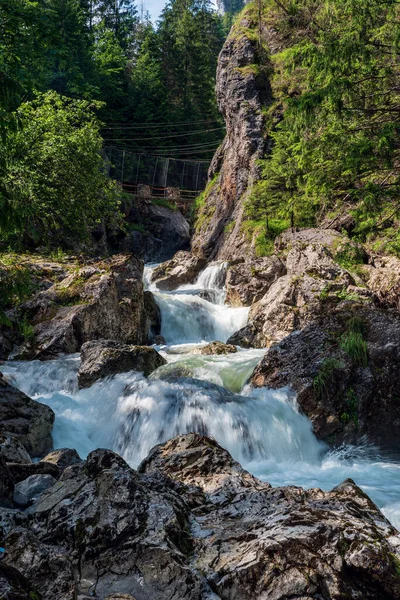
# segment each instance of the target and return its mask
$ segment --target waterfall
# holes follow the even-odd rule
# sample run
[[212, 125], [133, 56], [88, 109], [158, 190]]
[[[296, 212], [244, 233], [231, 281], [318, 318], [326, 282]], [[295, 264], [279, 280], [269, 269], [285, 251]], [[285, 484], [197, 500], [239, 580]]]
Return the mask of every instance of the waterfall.
[[192, 349], [202, 343], [216, 339], [223, 341], [246, 323], [248, 309], [234, 309], [224, 304], [224, 284], [227, 263], [213, 263], [204, 270], [193, 284], [183, 286], [171, 293], [159, 293], [150, 282], [152, 267], [146, 267], [144, 277], [154, 294], [161, 311], [163, 335], [168, 343], [159, 350], [168, 362], [146, 378], [135, 372], [121, 374], [97, 382], [89, 389], [77, 390], [76, 378], [80, 356], [74, 355], [44, 362], [36, 361], [26, 362], [8, 361], [1, 369], [7, 379], [33, 398], [52, 407], [56, 415], [53, 437], [55, 447], [75, 447], [83, 457], [96, 447], [108, 447], [118, 452], [135, 468], [152, 447], [178, 434], [194, 431], [212, 436], [227, 449], [249, 471], [274, 485], [298, 485], [330, 489], [348, 477], [353, 478], [370, 496], [395, 525], [400, 526], [400, 465], [380, 456], [377, 451], [366, 444], [331, 451], [314, 437], [310, 421], [299, 412], [294, 394], [289, 390], [253, 389], [245, 384], [264, 351], [239, 349], [236, 353], [219, 356], [193, 354]]

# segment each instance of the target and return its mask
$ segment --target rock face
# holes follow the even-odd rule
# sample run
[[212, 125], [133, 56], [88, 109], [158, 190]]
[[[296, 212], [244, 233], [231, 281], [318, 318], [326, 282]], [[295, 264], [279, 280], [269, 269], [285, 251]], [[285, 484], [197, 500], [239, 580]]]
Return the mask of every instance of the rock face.
[[166, 599], [193, 600], [241, 600], [325, 598], [331, 600], [351, 598], [396, 600], [400, 593], [400, 581], [398, 570], [400, 539], [397, 533], [366, 495], [349, 479], [328, 493], [317, 489], [305, 491], [296, 487], [274, 488], [248, 474], [213, 440], [189, 433], [155, 448], [136, 473], [117, 455], [105, 449], [92, 452], [83, 464], [69, 467], [54, 486], [42, 494], [39, 500], [28, 509], [29, 520], [19, 519], [19, 525], [11, 514], [5, 543], [7, 554], [2, 564], [11, 565], [26, 577], [43, 600], [86, 598], [152, 600]]
[[171, 291], [183, 284], [189, 283], [193, 283], [202, 269], [206, 266], [206, 259], [197, 257], [188, 252], [180, 251], [170, 260], [163, 263], [154, 269], [152, 273], [151, 282], [156, 284], [157, 288], [161, 291]]
[[252, 379], [253, 385], [277, 388], [289, 385], [296, 389], [298, 404], [311, 420], [316, 434], [319, 438], [338, 444], [344, 442], [355, 442], [363, 435], [383, 446], [397, 447], [400, 431], [400, 405], [398, 399], [398, 383], [400, 375], [400, 314], [376, 309], [349, 302], [342, 302], [335, 308], [329, 310], [299, 332], [295, 332], [270, 348], [261, 362], [254, 371]]
[[394, 257], [385, 257], [375, 256], [371, 264], [365, 266], [364, 271], [366, 274], [368, 287], [373, 291], [381, 306], [387, 308], [396, 308], [400, 313], [400, 260]]
[[78, 463], [83, 462], [76, 450], [67, 448], [62, 448], [52, 451], [41, 460], [47, 464], [53, 464], [57, 466], [61, 471], [68, 467]]
[[264, 296], [275, 281], [286, 273], [286, 269], [284, 264], [280, 258], [276, 256], [259, 258], [249, 262], [240, 263], [232, 266], [227, 270], [226, 287], [226, 302], [234, 307], [249, 306], [258, 301]]
[[164, 206], [157, 206], [147, 199], [141, 198], [136, 200], [127, 215], [127, 221], [134, 224], [135, 229], [129, 232], [122, 243], [122, 250], [131, 252], [145, 262], [156, 262], [168, 260], [179, 250], [189, 248], [190, 242], [190, 228], [188, 222], [179, 210], [173, 210]]
[[86, 266], [71, 274], [67, 278], [38, 294], [22, 308], [34, 326], [34, 337], [24, 348], [20, 354], [21, 358], [52, 358], [61, 353], [78, 352], [83, 343], [90, 340], [106, 338], [113, 339], [126, 343], [140, 344], [148, 342], [147, 320], [142, 282], [143, 268], [142, 262], [130, 255], [118, 255], [109, 259]]
[[161, 365], [166, 364], [166, 361], [153, 347], [124, 345], [112, 340], [97, 340], [88, 342], [82, 346], [81, 353], [81, 363], [78, 374], [78, 379], [79, 387], [88, 387], [94, 383], [98, 379], [108, 376], [129, 371], [136, 371], [143, 372], [145, 377]]
[[261, 108], [268, 105], [272, 99], [267, 77], [257, 75], [251, 66], [257, 63], [257, 43], [245, 34], [251, 24], [246, 15], [233, 29], [225, 43], [219, 57], [217, 71], [216, 88], [218, 105], [226, 124], [226, 138], [214, 157], [209, 170], [209, 184], [207, 188], [205, 202], [198, 216], [195, 233], [192, 239], [192, 250], [196, 255], [205, 256], [212, 260], [221, 259], [248, 258], [251, 251], [246, 234], [242, 230], [245, 195], [250, 188], [253, 180], [259, 178], [260, 172], [257, 162], [263, 155], [267, 147], [264, 132], [265, 120]]
[[7, 462], [13, 462], [25, 464], [29, 464], [32, 462], [29, 454], [26, 449], [18, 438], [12, 435], [6, 435], [0, 434], [0, 456]]
[[[275, 282], [268, 286], [268, 290], [263, 297], [251, 306], [248, 326], [230, 338], [229, 343], [237, 343], [261, 348], [280, 341], [292, 332], [303, 328], [327, 311], [327, 298], [338, 303], [342, 297], [366, 293], [364, 289], [358, 289], [353, 276], [336, 262], [329, 247], [332, 238], [340, 242], [341, 236], [336, 232], [320, 232], [314, 229], [304, 230], [299, 236], [290, 236], [290, 243], [279, 238], [277, 243], [281, 250], [285, 249], [287, 253], [285, 261], [286, 275], [277, 278]], [[368, 293], [363, 300], [368, 303]]]
[[22, 392], [7, 383], [0, 373], [0, 427], [2, 435], [9, 435], [16, 438], [24, 447], [31, 456], [39, 456], [44, 454], [52, 445], [51, 436], [51, 432], [55, 416], [51, 408], [43, 404], [37, 402], [31, 399]]
[[43, 492], [53, 486], [57, 482], [51, 475], [45, 474], [38, 474], [36, 475], [32, 475], [15, 485], [13, 499], [14, 503], [20, 506], [27, 506], [40, 496]]

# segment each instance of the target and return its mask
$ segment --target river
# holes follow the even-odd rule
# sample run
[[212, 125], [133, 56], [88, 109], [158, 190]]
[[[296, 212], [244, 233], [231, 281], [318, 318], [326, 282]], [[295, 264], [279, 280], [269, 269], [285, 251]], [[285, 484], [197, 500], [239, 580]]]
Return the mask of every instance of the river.
[[75, 447], [83, 458], [96, 447], [110, 448], [121, 454], [135, 468], [154, 445], [182, 433], [194, 431], [212, 436], [234, 456], [250, 472], [274, 485], [296, 484], [307, 488], [316, 487], [328, 490], [350, 476], [372, 498], [394, 525], [400, 528], [400, 464], [394, 460], [381, 456], [377, 448], [362, 440], [359, 445], [331, 450], [314, 436], [310, 421], [299, 412], [294, 394], [289, 390], [251, 389], [247, 382], [252, 371], [263, 355], [263, 350], [240, 350], [234, 354], [218, 356], [205, 356], [191, 353], [194, 348], [213, 340], [224, 341], [247, 322], [248, 309], [226, 306], [223, 286], [226, 264], [210, 264], [192, 285], [185, 285], [171, 293], [161, 293], [149, 282], [152, 266], [145, 267], [145, 285], [153, 291], [162, 315], [162, 333], [168, 345], [156, 347], [169, 363], [154, 371], [148, 379], [134, 372], [122, 374], [98, 382], [88, 389], [78, 390], [76, 376], [79, 365], [79, 355], [70, 355], [52, 361], [6, 362], [1, 369], [12, 383], [33, 398], [52, 407], [56, 415], [53, 433], [54, 447]]

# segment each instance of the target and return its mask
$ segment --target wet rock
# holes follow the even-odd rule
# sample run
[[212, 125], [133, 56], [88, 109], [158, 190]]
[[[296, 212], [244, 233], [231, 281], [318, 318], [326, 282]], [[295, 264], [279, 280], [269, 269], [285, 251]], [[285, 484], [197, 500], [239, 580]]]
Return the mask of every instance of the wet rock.
[[3, 457], [0, 456], [0, 506], [12, 506], [12, 498], [14, 483], [11, 473]]
[[43, 458], [41, 461], [29, 464], [25, 464], [9, 462], [7, 464], [15, 484], [16, 483], [23, 481], [28, 478], [35, 475], [50, 475], [56, 479], [59, 478], [61, 471], [57, 464], [49, 462], [45, 462]]
[[258, 336], [256, 328], [252, 324], [248, 324], [230, 336], [227, 341], [227, 344], [231, 345], [238, 346], [249, 349], [257, 347], [258, 341]]
[[30, 319], [34, 327], [34, 338], [20, 351], [19, 358], [52, 358], [61, 353], [70, 353], [79, 351], [84, 342], [101, 338], [115, 339], [124, 343], [142, 344], [148, 341], [147, 320], [142, 282], [143, 266], [142, 262], [130, 255], [118, 255], [108, 259], [87, 265], [47, 290], [38, 294], [31, 300], [22, 306], [22, 310]]
[[32, 463], [31, 458], [28, 452], [19, 439], [13, 436], [0, 434], [0, 456], [3, 457], [6, 462], [13, 462], [27, 464]]
[[250, 475], [214, 440], [195, 434], [187, 434], [155, 447], [136, 473], [119, 456], [105, 449], [92, 452], [84, 463], [66, 468], [59, 482], [42, 494], [37, 502], [28, 509], [29, 519], [14, 527], [4, 540], [7, 550], [6, 562], [25, 574], [45, 600], [81, 598], [155, 600], [170, 598], [193, 600], [285, 598], [354, 598], [395, 600], [400, 594], [400, 583], [396, 569], [400, 539], [396, 531], [363, 492], [349, 479], [329, 493], [314, 489], [305, 491], [297, 487], [274, 488]]
[[202, 269], [206, 266], [206, 260], [192, 255], [190, 252], [180, 251], [170, 260], [163, 263], [154, 269], [152, 273], [151, 280], [157, 287], [161, 291], [171, 291], [183, 284], [189, 283], [193, 283]]
[[237, 348], [233, 345], [223, 343], [219, 341], [215, 341], [202, 347], [196, 348], [190, 352], [192, 354], [209, 355], [221, 355], [235, 353], [237, 352]]
[[158, 262], [168, 260], [178, 251], [189, 247], [190, 241], [190, 229], [188, 221], [179, 210], [174, 210], [164, 206], [157, 206], [150, 201], [141, 198], [136, 200], [127, 215], [128, 223], [132, 222], [135, 226], [140, 225], [143, 231], [134, 230], [128, 233], [122, 244], [123, 251], [129, 251], [146, 262]]
[[136, 371], [143, 372], [146, 377], [158, 367], [166, 363], [166, 361], [153, 347], [124, 345], [112, 340], [99, 340], [85, 343], [82, 347], [81, 352], [81, 363], [78, 375], [78, 383], [80, 387], [88, 387], [94, 383], [97, 379], [116, 374], [131, 371]]
[[228, 269], [226, 281], [226, 300], [228, 304], [235, 307], [244, 306], [250, 306], [261, 299], [277, 279], [286, 273], [286, 269], [284, 264], [281, 259], [275, 256], [271, 256], [237, 264], [232, 266]]
[[30, 582], [16, 569], [12, 566], [0, 562], [0, 598], [3, 600], [33, 600], [40, 599], [40, 595], [38, 593], [32, 586]]
[[82, 460], [76, 450], [67, 448], [60, 448], [62, 449], [57, 449], [48, 454], [43, 458], [41, 462], [48, 464], [54, 464], [62, 471], [68, 467], [82, 462]]
[[146, 324], [145, 328], [148, 333], [148, 338], [151, 343], [158, 343], [153, 341], [160, 336], [161, 328], [161, 313], [160, 309], [155, 300], [153, 294], [149, 291], [144, 291], [144, 303], [146, 318]]
[[57, 482], [51, 475], [41, 474], [28, 476], [28, 478], [16, 484], [14, 489], [13, 502], [19, 506], [27, 506], [34, 502], [43, 492], [53, 486]]
[[32, 457], [43, 455], [52, 445], [51, 432], [55, 416], [51, 408], [45, 405], [31, 399], [16, 388], [7, 383], [0, 373], [0, 428], [3, 435], [9, 435], [18, 439]]
[[[400, 375], [400, 318], [397, 313], [379, 310], [351, 302], [345, 302], [318, 317], [301, 331], [295, 332], [271, 347], [253, 373], [252, 380], [253, 385], [277, 388], [289, 385], [297, 392], [297, 400], [304, 413], [311, 419], [316, 435], [320, 438], [332, 443], [355, 442], [364, 435], [382, 447], [396, 447], [400, 433], [400, 410], [397, 385]], [[349, 338], [353, 345], [345, 346]]]

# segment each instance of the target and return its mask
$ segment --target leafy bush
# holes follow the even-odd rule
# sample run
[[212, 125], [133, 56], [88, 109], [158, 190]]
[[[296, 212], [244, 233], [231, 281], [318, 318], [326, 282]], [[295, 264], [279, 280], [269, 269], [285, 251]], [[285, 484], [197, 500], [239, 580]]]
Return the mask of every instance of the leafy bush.
[[101, 154], [102, 140], [99, 131], [100, 126], [93, 111], [99, 105], [84, 101], [67, 99], [54, 92], [38, 95], [36, 100], [21, 105], [14, 115], [19, 127], [14, 131], [9, 131], [2, 151], [4, 160], [0, 160], [0, 240], [8, 240], [14, 244], [22, 240], [22, 245], [33, 245], [44, 244], [59, 247], [65, 245], [65, 240], [83, 241], [88, 240], [92, 229], [101, 222], [112, 222], [117, 218], [118, 196], [117, 186], [106, 175]]

